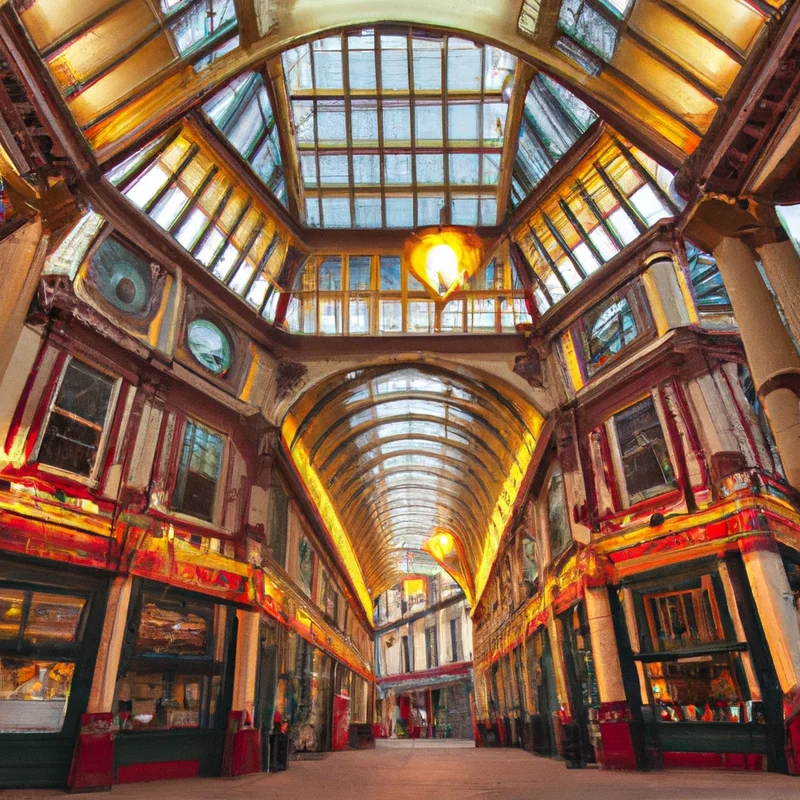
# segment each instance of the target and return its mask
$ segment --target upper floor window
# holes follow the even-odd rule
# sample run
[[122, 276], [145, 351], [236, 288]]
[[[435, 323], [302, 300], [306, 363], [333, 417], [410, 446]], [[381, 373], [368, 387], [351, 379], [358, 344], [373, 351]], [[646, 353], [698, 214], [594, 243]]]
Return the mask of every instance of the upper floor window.
[[425, 629], [426, 659], [426, 668], [430, 669], [437, 667], [439, 662], [438, 657], [438, 632], [436, 626], [432, 626]]
[[64, 366], [56, 393], [45, 420], [36, 458], [38, 462], [73, 474], [89, 478], [94, 476], [99, 465], [99, 456], [105, 443], [118, 381], [71, 357]]
[[622, 484], [627, 493], [629, 506], [677, 487], [663, 430], [652, 397], [647, 397], [617, 414], [613, 418], [622, 470]]
[[522, 540], [521, 554], [522, 566], [522, 581], [532, 587], [538, 582], [538, 566], [536, 542], [534, 537], [530, 535], [525, 535]]
[[702, 587], [675, 592], [650, 594], [643, 597], [649, 627], [654, 649], [660, 651], [724, 640], [725, 637], [718, 623], [718, 613], [710, 581], [704, 580]]
[[571, 541], [571, 532], [567, 509], [567, 500], [563, 475], [560, 465], [557, 464], [553, 470], [547, 487], [547, 501], [548, 531], [551, 555], [552, 560], [568, 547]]
[[172, 501], [173, 508], [178, 511], [207, 520], [213, 519], [216, 502], [219, 478], [224, 454], [225, 440], [223, 436], [191, 420], [187, 420], [179, 459], [177, 475]]
[[685, 251], [691, 280], [694, 290], [698, 312], [726, 311], [730, 309], [730, 300], [715, 260], [712, 255], [707, 254], [688, 242], [685, 242]]

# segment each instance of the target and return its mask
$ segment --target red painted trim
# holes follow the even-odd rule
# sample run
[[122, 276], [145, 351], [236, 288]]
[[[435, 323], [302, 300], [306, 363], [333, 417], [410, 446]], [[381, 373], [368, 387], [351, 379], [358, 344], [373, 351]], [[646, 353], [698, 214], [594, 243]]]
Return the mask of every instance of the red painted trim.
[[705, 453], [702, 446], [694, 419], [690, 412], [685, 392], [682, 384], [678, 381], [673, 381], [672, 386], [674, 391], [677, 404], [681, 414], [692, 450], [697, 460], [701, 474], [701, 482], [704, 487], [710, 487], [710, 481], [706, 462]]
[[67, 356], [66, 352], [61, 351], [56, 359], [51, 373], [39, 402], [37, 410], [28, 433], [24, 453], [26, 462], [30, 461], [32, 453], [38, 438], [40, 428], [54, 398], [55, 388], [62, 374]]
[[679, 486], [683, 493], [687, 506], [690, 511], [696, 510], [696, 506], [690, 480], [683, 444], [678, 427], [668, 403], [666, 399], [664, 387], [660, 386], [658, 390], [658, 397], [664, 417], [674, 456], [677, 461], [677, 474]]
[[779, 548], [777, 543], [772, 536], [760, 535], [746, 537], [738, 541], [741, 553], [744, 554], [759, 552], [769, 552], [779, 554]]
[[614, 512], [619, 512], [622, 508], [623, 504], [614, 468], [614, 464], [605, 423], [599, 426], [595, 429], [599, 435], [599, 440], [603, 465], [604, 478], [609, 489], [613, 506]]
[[98, 489], [101, 493], [105, 485], [109, 469], [113, 465], [120, 438], [120, 430], [130, 384], [122, 378], [120, 385], [112, 418], [107, 440], [108, 444], [103, 459], [102, 469], [98, 471]]
[[376, 677], [376, 683], [380, 684], [393, 683], [409, 680], [418, 680], [455, 675], [464, 675], [468, 674], [473, 665], [473, 661], [469, 661], [445, 665], [435, 668], [407, 673], [402, 673], [389, 676]]
[[44, 356], [48, 349], [48, 344], [45, 340], [41, 345], [36, 357], [32, 368], [16, 406], [7, 435], [4, 450], [8, 455], [21, 426], [21, 420], [33, 387], [35, 381], [44, 359]]
[[199, 773], [199, 760], [188, 760], [186, 761], [174, 761], [120, 765], [117, 769], [117, 783], [128, 783], [152, 781], [171, 779], [181, 779], [197, 777]]

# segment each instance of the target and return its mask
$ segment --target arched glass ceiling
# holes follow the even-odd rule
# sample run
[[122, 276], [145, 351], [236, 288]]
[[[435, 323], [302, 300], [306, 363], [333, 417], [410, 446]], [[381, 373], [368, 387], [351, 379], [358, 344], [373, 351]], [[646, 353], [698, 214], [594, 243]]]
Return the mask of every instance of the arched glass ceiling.
[[484, 585], [516, 491], [530, 460], [543, 419], [536, 409], [510, 387], [486, 376], [479, 378], [440, 370], [424, 364], [372, 368], [337, 376], [313, 388], [294, 405], [283, 425], [283, 441], [306, 482], [326, 489], [315, 498], [328, 525], [341, 526], [357, 558], [365, 582], [374, 598], [394, 583], [401, 572], [428, 562], [419, 550], [438, 527], [451, 532], [461, 544], [478, 596]]
[[[516, 131], [505, 132], [517, 64], [514, 57], [499, 48], [417, 29], [396, 27], [349, 31], [312, 41], [283, 53], [282, 60], [304, 193], [306, 224], [312, 227], [343, 228], [409, 228], [442, 223], [472, 226], [497, 224], [506, 212], [509, 184], [501, 179], [506, 159], [513, 158]], [[515, 200], [525, 196], [582, 134], [595, 117], [592, 111], [556, 81], [536, 75], [524, 103], [515, 171]]]

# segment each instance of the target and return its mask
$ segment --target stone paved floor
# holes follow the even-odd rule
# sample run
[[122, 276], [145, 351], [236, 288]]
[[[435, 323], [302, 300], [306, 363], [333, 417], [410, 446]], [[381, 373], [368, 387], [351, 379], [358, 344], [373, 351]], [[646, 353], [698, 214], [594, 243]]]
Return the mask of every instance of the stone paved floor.
[[[519, 749], [483, 749], [415, 743], [383, 743], [377, 750], [330, 753], [323, 760], [291, 762], [288, 771], [274, 775], [258, 775], [232, 779], [201, 779], [147, 783], [114, 787], [110, 794], [100, 795], [115, 800], [133, 799], [154, 800], [223, 800], [279, 798], [283, 800], [376, 800], [380, 798], [408, 800], [492, 800], [530, 800], [534, 798], [609, 800], [695, 800], [800, 800], [800, 778], [765, 774], [699, 771], [678, 771], [646, 773], [612, 773], [595, 769], [567, 770], [563, 763], [533, 756]], [[63, 796], [49, 791], [0, 791], [0, 800], [43, 800]]]

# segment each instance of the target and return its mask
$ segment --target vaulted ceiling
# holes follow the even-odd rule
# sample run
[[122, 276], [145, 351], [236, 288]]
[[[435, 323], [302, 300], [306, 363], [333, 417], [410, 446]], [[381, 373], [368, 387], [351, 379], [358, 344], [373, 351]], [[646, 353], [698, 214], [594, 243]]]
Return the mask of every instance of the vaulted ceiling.
[[463, 550], [464, 568], [474, 582], [476, 596], [482, 590], [517, 492], [535, 448], [544, 417], [515, 389], [486, 374], [445, 369], [427, 364], [411, 363], [368, 368], [333, 376], [309, 390], [293, 405], [283, 424], [283, 440], [305, 481], [317, 489], [316, 501], [327, 523], [342, 524], [355, 552], [365, 583], [374, 598], [394, 583], [403, 572], [417, 572], [426, 559], [421, 546], [439, 529], [453, 535]]

